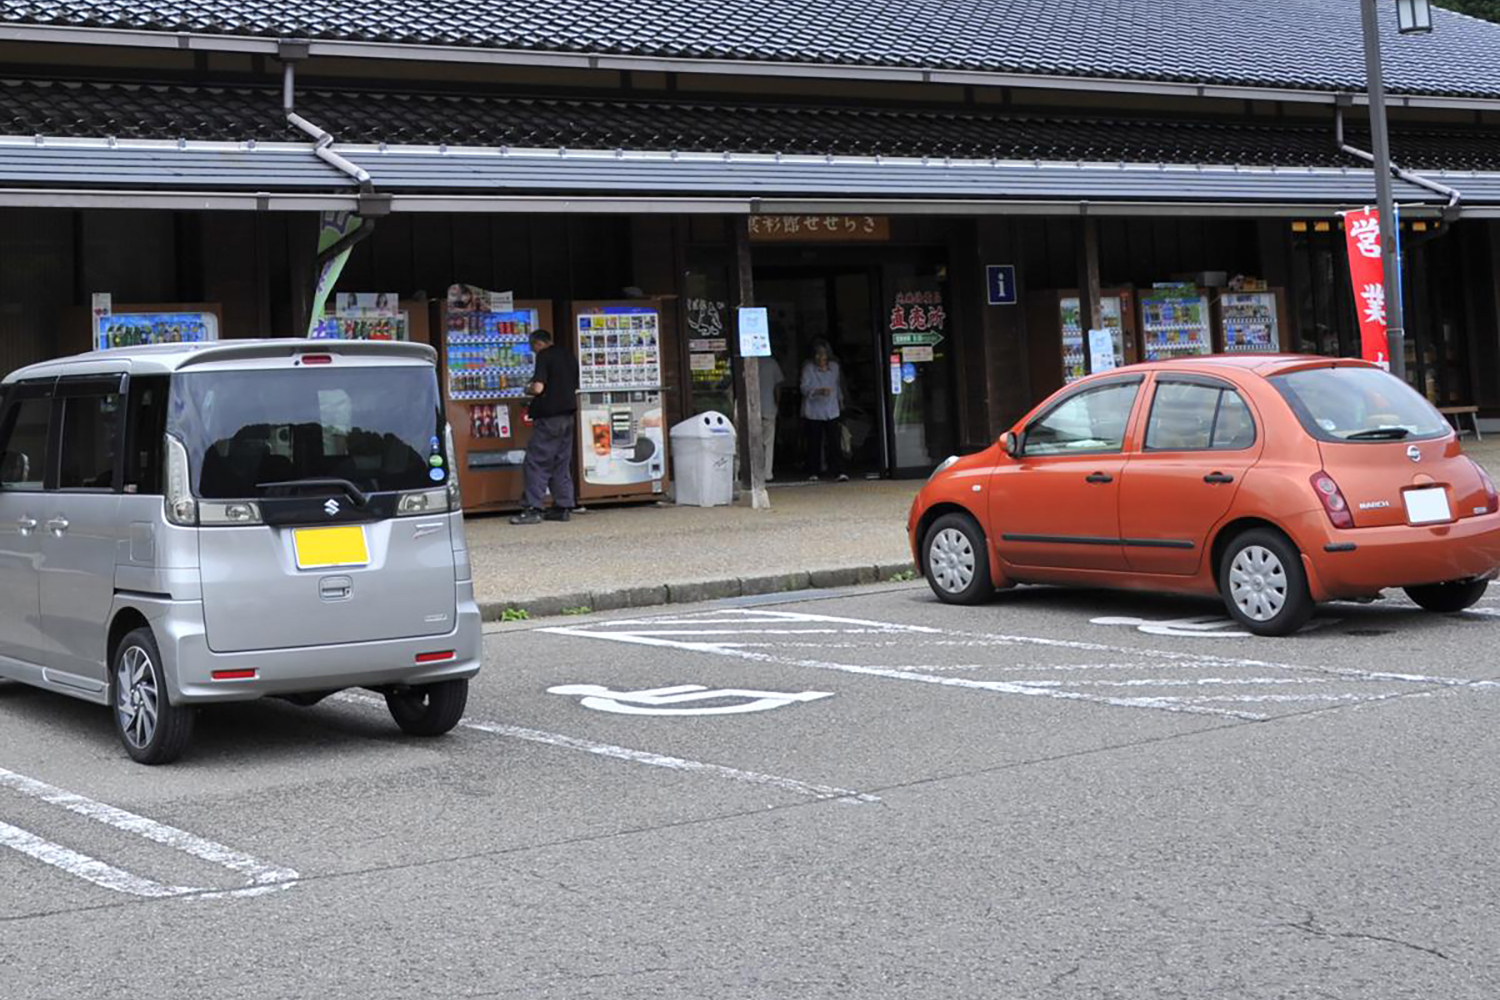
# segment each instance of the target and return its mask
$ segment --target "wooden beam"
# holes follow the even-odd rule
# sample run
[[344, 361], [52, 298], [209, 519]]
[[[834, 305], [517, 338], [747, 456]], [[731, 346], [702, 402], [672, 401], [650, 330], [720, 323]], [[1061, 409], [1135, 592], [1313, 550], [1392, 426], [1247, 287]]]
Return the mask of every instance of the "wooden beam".
[[[761, 417], [760, 358], [742, 358], [739, 367], [740, 375], [739, 394], [743, 402], [737, 408], [737, 415], [743, 414], [740, 432], [741, 440], [746, 442], [746, 460], [750, 505], [754, 509], [770, 509], [769, 497], [765, 482], [764, 440]], [[735, 221], [735, 243], [737, 263], [737, 296], [740, 308], [754, 306], [753, 263], [749, 239], [749, 216], [738, 216]], [[736, 337], [739, 331], [738, 310], [733, 327]]]

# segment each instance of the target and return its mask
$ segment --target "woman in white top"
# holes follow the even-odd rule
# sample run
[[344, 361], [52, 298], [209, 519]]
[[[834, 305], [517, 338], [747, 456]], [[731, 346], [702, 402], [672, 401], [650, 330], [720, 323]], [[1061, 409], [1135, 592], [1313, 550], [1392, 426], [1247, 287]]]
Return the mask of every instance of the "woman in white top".
[[808, 442], [808, 471], [810, 479], [816, 480], [825, 473], [835, 475], [840, 482], [848, 480], [844, 472], [839, 420], [842, 408], [842, 383], [839, 363], [832, 357], [831, 346], [822, 338], [812, 342], [813, 358], [804, 364], [801, 375], [802, 415], [806, 422]]

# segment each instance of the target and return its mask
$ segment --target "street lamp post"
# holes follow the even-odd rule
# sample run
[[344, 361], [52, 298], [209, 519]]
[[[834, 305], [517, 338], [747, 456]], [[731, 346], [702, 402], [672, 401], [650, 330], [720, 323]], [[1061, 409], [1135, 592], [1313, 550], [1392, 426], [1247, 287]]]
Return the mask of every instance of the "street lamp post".
[[[1360, 0], [1375, 175], [1380, 223], [1387, 326], [1387, 349], [1391, 373], [1404, 380], [1406, 376], [1404, 312], [1400, 285], [1397, 224], [1392, 187], [1392, 173], [1376, 0]], [[1398, 29], [1401, 34], [1426, 33], [1432, 30], [1430, 0], [1396, 0]]]

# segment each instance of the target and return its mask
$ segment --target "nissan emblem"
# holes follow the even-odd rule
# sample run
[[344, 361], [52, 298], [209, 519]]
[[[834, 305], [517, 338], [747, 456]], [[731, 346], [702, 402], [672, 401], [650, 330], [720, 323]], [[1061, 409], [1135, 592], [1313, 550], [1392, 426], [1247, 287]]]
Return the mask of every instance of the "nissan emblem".
[[1408, 446], [1406, 453], [1409, 459], [1414, 462], [1418, 462], [1421, 460], [1422, 454], [1418, 446], [1413, 444]]

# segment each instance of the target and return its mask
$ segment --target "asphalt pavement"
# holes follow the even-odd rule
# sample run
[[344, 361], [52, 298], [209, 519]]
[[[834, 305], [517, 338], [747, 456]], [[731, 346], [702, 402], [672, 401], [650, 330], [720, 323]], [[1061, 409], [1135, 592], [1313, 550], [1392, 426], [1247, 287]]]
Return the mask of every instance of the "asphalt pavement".
[[1500, 590], [1472, 612], [1435, 617], [1399, 599], [1327, 607], [1300, 636], [1269, 640], [1236, 633], [1213, 602], [1027, 587], [980, 608], [944, 607], [920, 583], [887, 585], [494, 626], [465, 724], [448, 738], [403, 738], [373, 695], [349, 694], [307, 710], [272, 701], [205, 711], [195, 749], [172, 768], [143, 769], [124, 757], [103, 710], [0, 681], [0, 995], [8, 1000], [100, 997], [985, 998], [1490, 998], [1500, 994], [1500, 861], [1496, 853]]

